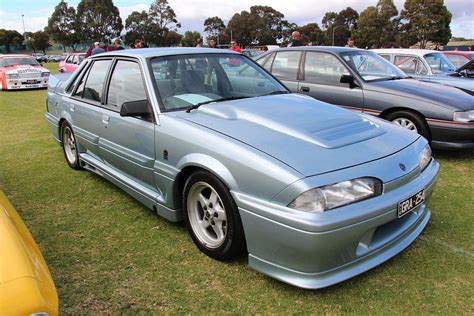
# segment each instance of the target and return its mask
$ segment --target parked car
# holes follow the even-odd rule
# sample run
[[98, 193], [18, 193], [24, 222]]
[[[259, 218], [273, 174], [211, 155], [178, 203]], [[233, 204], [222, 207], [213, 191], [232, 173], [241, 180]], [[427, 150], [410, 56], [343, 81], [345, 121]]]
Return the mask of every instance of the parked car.
[[337, 47], [296, 47], [281, 49], [266, 53], [258, 58], [257, 62], [279, 79], [293, 92], [298, 92], [332, 104], [338, 105], [357, 112], [372, 114], [393, 122], [422, 135], [431, 142], [433, 147], [449, 149], [474, 148], [474, 97], [462, 90], [447, 86], [411, 79], [400, 70], [373, 52], [359, 49]]
[[62, 60], [62, 56], [60, 55], [49, 55], [48, 58], [48, 62], [60, 62]]
[[32, 53], [31, 56], [36, 59], [37, 62], [39, 63], [48, 62], [48, 58], [47, 55], [46, 55], [42, 53]]
[[474, 59], [474, 52], [470, 51], [443, 51], [443, 52], [448, 59], [455, 65], [455, 67], [459, 68], [463, 66], [469, 62], [469, 61]]
[[1, 243], [0, 252], [1, 264], [0, 283], [1, 303], [0, 310], [2, 315], [58, 315], [58, 298], [54, 282], [49, 271], [46, 263], [38, 247], [28, 229], [15, 209], [3, 192], [0, 189], [0, 237]]
[[242, 52], [246, 56], [251, 58], [254, 59], [263, 53], [265, 51], [250, 49], [243, 49]]
[[464, 77], [456, 71], [457, 67], [453, 65], [449, 59], [441, 52], [433, 50], [409, 49], [374, 49], [373, 51], [377, 53], [401, 69], [407, 74], [419, 80], [435, 82], [456, 87], [470, 91], [474, 96], [474, 80]]
[[72, 53], [67, 56], [66, 59], [60, 61], [59, 66], [59, 71], [68, 73], [70, 72], [74, 72], [81, 63], [85, 58], [86, 54], [84, 53]]
[[[432, 194], [439, 168], [425, 139], [417, 134], [375, 117], [357, 114], [303, 95], [291, 94], [285, 87], [246, 56], [232, 52], [201, 48], [163, 48], [157, 49], [114, 51], [87, 58], [67, 82], [53, 76], [49, 86], [46, 117], [54, 137], [62, 146], [66, 161], [72, 169], [85, 168], [109, 180], [168, 220], [186, 222], [190, 236], [198, 248], [208, 256], [222, 261], [247, 252], [250, 266], [274, 278], [305, 288], [320, 288], [345, 280], [372, 268], [394, 256], [413, 242], [427, 224], [431, 214], [427, 204]], [[247, 65], [247, 70], [239, 73], [230, 71], [229, 59]]]
[[0, 55], [0, 90], [11, 90], [35, 88], [45, 88], [48, 86], [48, 82], [50, 71], [43, 67], [33, 58], [27, 55]]

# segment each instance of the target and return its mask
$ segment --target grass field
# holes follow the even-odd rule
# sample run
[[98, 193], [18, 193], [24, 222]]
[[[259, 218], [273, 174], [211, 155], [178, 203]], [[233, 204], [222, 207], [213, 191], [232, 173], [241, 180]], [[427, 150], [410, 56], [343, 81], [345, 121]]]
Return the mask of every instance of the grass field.
[[[46, 90], [32, 91], [0, 92], [0, 187], [11, 200], [31, 231], [42, 251], [57, 286], [62, 314], [161, 312], [182, 313], [317, 313], [338, 314], [347, 312], [361, 314], [373, 313], [396, 314], [474, 314], [474, 151], [454, 152], [434, 152], [441, 165], [441, 172], [431, 204], [432, 219], [420, 238], [404, 252], [382, 265], [358, 277], [323, 290], [303, 290], [278, 282], [252, 270], [246, 265], [246, 258], [230, 263], [217, 262], [200, 253], [190, 239], [183, 224], [172, 224], [159, 217], [110, 183], [89, 172], [72, 170], [66, 164], [61, 149], [53, 140], [44, 118]], [[57, 71], [57, 64], [47, 63], [51, 70]]]

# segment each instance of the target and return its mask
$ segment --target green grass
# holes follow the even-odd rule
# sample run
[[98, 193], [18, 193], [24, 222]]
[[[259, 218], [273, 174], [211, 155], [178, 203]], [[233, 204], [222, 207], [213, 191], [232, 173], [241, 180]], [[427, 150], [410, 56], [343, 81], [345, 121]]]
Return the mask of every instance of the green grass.
[[[110, 183], [89, 172], [72, 170], [67, 166], [60, 148], [53, 140], [44, 118], [46, 90], [0, 92], [0, 187], [11, 200], [31, 231], [42, 251], [57, 286], [61, 314], [162, 312], [185, 313], [319, 313], [338, 314], [347, 312], [361, 314], [374, 313], [419, 314], [472, 314], [474, 310], [474, 199], [474, 151], [452, 152], [434, 152], [441, 165], [441, 172], [431, 204], [433, 215], [428, 227], [414, 244], [395, 258], [360, 276], [324, 290], [303, 290], [278, 282], [252, 270], [247, 266], [246, 258], [228, 263], [215, 261], [200, 253], [192, 242], [182, 224], [172, 224], [159, 217]], [[48, 68], [57, 72], [57, 64], [47, 63]]]

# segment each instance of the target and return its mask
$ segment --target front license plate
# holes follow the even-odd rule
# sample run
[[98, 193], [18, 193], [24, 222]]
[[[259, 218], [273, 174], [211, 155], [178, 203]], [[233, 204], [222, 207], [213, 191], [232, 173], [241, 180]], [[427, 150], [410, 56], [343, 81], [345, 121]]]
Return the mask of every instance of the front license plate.
[[410, 212], [425, 201], [425, 197], [424, 190], [419, 191], [419, 192], [407, 199], [398, 203], [398, 216], [399, 218], [409, 213]]
[[27, 80], [27, 84], [35, 84], [38, 82], [35, 80]]

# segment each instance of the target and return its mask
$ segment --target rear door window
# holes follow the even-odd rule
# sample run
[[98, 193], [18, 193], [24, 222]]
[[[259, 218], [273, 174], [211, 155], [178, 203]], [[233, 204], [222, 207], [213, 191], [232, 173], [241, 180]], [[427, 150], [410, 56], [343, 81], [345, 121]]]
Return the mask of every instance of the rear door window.
[[84, 90], [82, 94], [82, 98], [92, 101], [100, 103], [103, 99], [102, 92], [104, 84], [109, 67], [111, 63], [111, 60], [99, 60], [94, 62], [92, 66], [84, 86]]
[[272, 67], [272, 74], [279, 78], [283, 79], [292, 80], [297, 80], [297, 76], [298, 72], [301, 55], [302, 53], [299, 51], [287, 51], [283, 52], [277, 52], [274, 60]]

